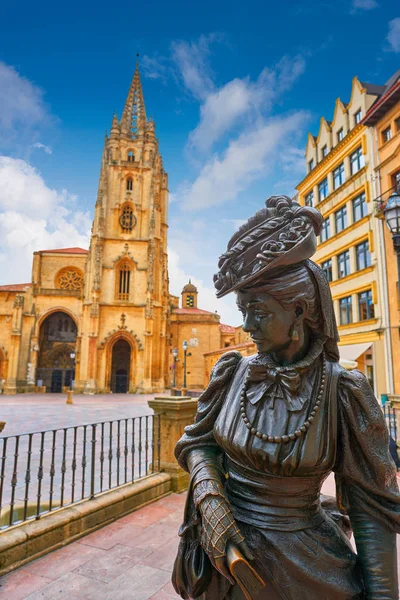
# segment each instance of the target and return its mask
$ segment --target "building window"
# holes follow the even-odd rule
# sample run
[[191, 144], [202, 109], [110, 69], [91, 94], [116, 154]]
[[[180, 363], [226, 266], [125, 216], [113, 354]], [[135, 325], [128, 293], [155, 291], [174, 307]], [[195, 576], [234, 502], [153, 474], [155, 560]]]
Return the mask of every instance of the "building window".
[[136, 218], [133, 212], [133, 207], [130, 205], [125, 205], [122, 210], [119, 221], [123, 232], [127, 233], [132, 231], [136, 224]]
[[338, 278], [342, 278], [345, 277], [350, 274], [350, 255], [349, 250], [347, 250], [337, 256], [338, 266]]
[[192, 308], [194, 307], [194, 296], [192, 295], [187, 295], [186, 298], [186, 306]]
[[328, 260], [322, 263], [321, 266], [322, 269], [329, 283], [330, 282], [331, 282], [333, 278], [332, 273], [332, 259], [328, 259]]
[[126, 188], [128, 191], [132, 191], [133, 187], [133, 182], [132, 178], [128, 178], [126, 181]]
[[340, 322], [341, 325], [345, 325], [349, 324], [353, 322], [352, 307], [352, 298], [353, 297], [350, 296], [339, 299]]
[[133, 152], [134, 151], [129, 151], [127, 157], [128, 158], [128, 162], [135, 162], [135, 156]]
[[342, 162], [333, 172], [333, 183], [334, 189], [336, 189], [341, 186], [344, 182], [345, 178], [345, 174], [344, 165]]
[[325, 158], [327, 156], [328, 152], [327, 145], [324, 145], [322, 148], [321, 152], [322, 158]]
[[328, 195], [328, 179], [326, 178], [318, 184], [318, 188], [319, 200], [320, 201], [324, 200]]
[[308, 206], [312, 207], [314, 202], [314, 194], [312, 189], [305, 197], [305, 205]]
[[361, 122], [362, 116], [362, 112], [360, 108], [354, 115], [354, 124], [356, 125]]
[[353, 210], [353, 222], [357, 222], [368, 214], [368, 212], [365, 193], [364, 192], [352, 200], [352, 204]]
[[344, 131], [342, 127], [339, 131], [338, 129], [337, 135], [337, 139], [338, 143], [342, 141], [344, 138]]
[[356, 246], [356, 266], [357, 270], [361, 270], [371, 266], [371, 257], [369, 249], [369, 243], [370, 242], [366, 241]]
[[392, 181], [394, 190], [400, 193], [400, 171], [398, 171], [398, 172], [392, 175]]
[[382, 142], [385, 143], [389, 141], [392, 137], [392, 131], [390, 126], [389, 126], [382, 131]]
[[314, 159], [311, 159], [308, 164], [309, 168], [309, 172], [310, 172], [314, 169], [315, 165]]
[[399, 132], [400, 130], [400, 117], [395, 120], [395, 126], [396, 132]]
[[372, 290], [367, 290], [369, 291], [362, 292], [358, 294], [359, 319], [361, 321], [371, 319], [375, 317], [374, 310], [374, 305], [372, 299]]
[[335, 219], [336, 233], [340, 233], [342, 231], [348, 226], [347, 217], [347, 207], [345, 206], [335, 212]]
[[364, 160], [364, 156], [362, 152], [362, 148], [360, 147], [350, 155], [350, 165], [351, 175], [353, 175], [358, 172], [361, 168], [363, 168], [365, 163]]
[[130, 286], [130, 276], [131, 274], [129, 265], [125, 263], [120, 267], [119, 272], [119, 277], [118, 300], [129, 300]]
[[330, 222], [329, 218], [328, 218], [323, 221], [321, 230], [320, 239], [321, 243], [326, 241], [326, 240], [330, 238]]

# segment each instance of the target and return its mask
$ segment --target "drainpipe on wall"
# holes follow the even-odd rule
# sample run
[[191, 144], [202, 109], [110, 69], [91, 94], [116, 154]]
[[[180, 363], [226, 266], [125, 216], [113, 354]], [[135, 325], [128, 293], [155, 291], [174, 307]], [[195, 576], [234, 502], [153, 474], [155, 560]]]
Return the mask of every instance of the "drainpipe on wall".
[[[386, 258], [384, 230], [384, 222], [380, 219], [374, 216], [376, 225], [375, 230], [377, 234], [376, 239], [378, 251], [377, 255], [378, 263], [378, 272], [380, 276], [378, 279], [379, 295], [381, 299], [381, 316], [382, 328], [384, 332], [384, 352], [386, 367], [385, 371], [386, 377], [387, 394], [394, 394], [394, 388], [393, 357], [392, 351], [389, 300]], [[378, 145], [377, 132], [375, 128], [369, 128], [370, 138], [372, 142], [373, 152], [373, 161], [372, 170], [379, 165]], [[381, 187], [380, 172], [372, 179], [373, 189], [373, 198], [378, 198], [381, 194]]]

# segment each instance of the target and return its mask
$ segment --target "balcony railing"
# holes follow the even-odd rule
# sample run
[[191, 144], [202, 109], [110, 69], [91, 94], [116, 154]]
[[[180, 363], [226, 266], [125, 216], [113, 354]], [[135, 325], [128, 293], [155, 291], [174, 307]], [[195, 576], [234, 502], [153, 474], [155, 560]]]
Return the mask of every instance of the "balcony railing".
[[378, 218], [384, 218], [384, 208], [385, 208], [389, 198], [394, 191], [400, 192], [399, 186], [395, 185], [387, 190], [382, 194], [373, 200], [374, 204], [374, 208], [375, 214]]
[[86, 500], [95, 498], [98, 494], [114, 489], [160, 471], [160, 415], [148, 415], [140, 417], [130, 418], [62, 428], [0, 438], [0, 531], [27, 521], [40, 519], [44, 515]]

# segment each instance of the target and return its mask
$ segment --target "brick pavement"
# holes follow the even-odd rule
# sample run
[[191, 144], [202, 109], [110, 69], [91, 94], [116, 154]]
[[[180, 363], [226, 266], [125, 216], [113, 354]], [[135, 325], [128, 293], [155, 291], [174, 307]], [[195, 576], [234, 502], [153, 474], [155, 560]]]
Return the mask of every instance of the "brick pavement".
[[[178, 599], [169, 580], [178, 543], [177, 532], [182, 519], [185, 494], [173, 494], [131, 514], [61, 549], [39, 559], [0, 579], [0, 600], [165, 600]], [[144, 414], [145, 400], [143, 396], [137, 399], [125, 395], [114, 404], [115, 398], [105, 397], [77, 397], [77, 403], [83, 410], [87, 407], [86, 416], [102, 410], [116, 418], [116, 410], [138, 410], [138, 414]], [[49, 400], [47, 396], [43, 398], [34, 397], [35, 406], [45, 406], [45, 415], [37, 415], [36, 423], [45, 418], [70, 419], [75, 418], [72, 412], [76, 407], [64, 407], [61, 397]], [[17, 405], [28, 397], [11, 397], [4, 403], [5, 397], [0, 397], [0, 410]], [[10, 427], [17, 427], [21, 422], [21, 415], [10, 410]], [[334, 481], [331, 475], [324, 484], [323, 493], [334, 494]], [[79, 420], [69, 424], [76, 424], [82, 420], [80, 415]]]
[[177, 532], [182, 519], [185, 494], [173, 494], [131, 514], [106, 527], [86, 536], [80, 540], [41, 558], [0, 579], [0, 600], [169, 600], [178, 598], [169, 582], [178, 544]]
[[[175, 593], [170, 582], [172, 568], [178, 544], [177, 532], [182, 520], [185, 494], [173, 494], [131, 514], [65, 547], [39, 559], [0, 579], [0, 600], [170, 600], [179, 598]], [[334, 493], [334, 481], [332, 476], [324, 484], [323, 491], [326, 495]]]
[[[67, 546], [41, 558], [0, 579], [0, 600], [170, 600], [179, 598], [175, 593], [170, 582], [172, 568], [178, 544], [177, 532], [182, 520], [185, 494], [173, 494], [131, 514]], [[334, 493], [334, 481], [332, 476], [324, 484], [323, 491], [326, 495]]]

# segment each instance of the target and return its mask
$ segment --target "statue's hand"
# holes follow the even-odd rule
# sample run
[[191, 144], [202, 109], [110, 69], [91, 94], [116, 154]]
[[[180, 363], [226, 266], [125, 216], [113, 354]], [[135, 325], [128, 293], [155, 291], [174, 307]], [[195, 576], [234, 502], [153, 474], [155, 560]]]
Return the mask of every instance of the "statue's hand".
[[202, 517], [202, 546], [207, 553], [214, 567], [233, 584], [235, 583], [228, 566], [226, 559], [227, 542], [230, 542], [237, 546], [248, 560], [252, 560], [253, 556], [251, 552], [248, 548], [240, 531], [236, 523], [228, 502], [223, 496], [217, 495], [211, 495], [205, 497], [200, 503], [199, 507]]

